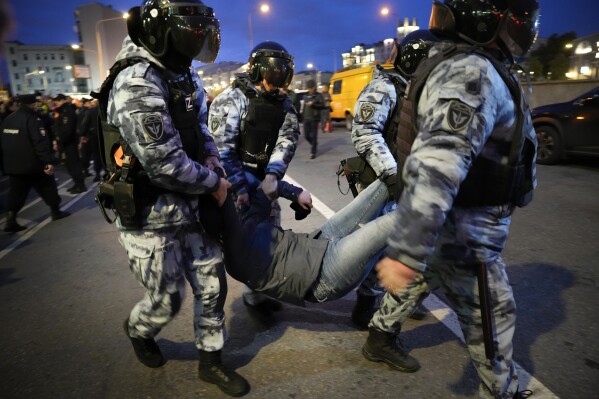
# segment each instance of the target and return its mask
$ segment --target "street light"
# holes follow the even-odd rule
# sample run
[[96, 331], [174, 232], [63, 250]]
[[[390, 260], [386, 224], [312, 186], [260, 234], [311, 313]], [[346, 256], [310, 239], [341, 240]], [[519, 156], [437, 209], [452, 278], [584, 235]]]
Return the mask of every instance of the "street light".
[[269, 12], [270, 11], [270, 7], [268, 4], [264, 3], [260, 5], [259, 9], [255, 9], [251, 10], [248, 14], [248, 28], [249, 34], [250, 52], [253, 48], [252, 25], [252, 12], [259, 10], [261, 13], [265, 14]]
[[95, 27], [96, 41], [97, 47], [98, 61], [100, 68], [99, 73], [99, 77], [101, 83], [104, 79], [103, 67], [102, 52], [102, 44], [101, 37], [99, 29], [99, 25], [104, 22], [118, 20], [126, 19], [129, 17], [128, 13], [124, 13], [121, 17], [117, 17], [99, 20], [96, 22]]

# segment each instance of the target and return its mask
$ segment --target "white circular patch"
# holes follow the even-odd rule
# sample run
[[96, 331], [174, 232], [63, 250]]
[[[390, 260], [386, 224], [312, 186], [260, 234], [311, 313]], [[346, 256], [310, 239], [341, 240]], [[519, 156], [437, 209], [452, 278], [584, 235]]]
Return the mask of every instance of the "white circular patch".
[[150, 15], [154, 18], [156, 18], [158, 15], [158, 10], [154, 8], [154, 10], [153, 8], [150, 12]]

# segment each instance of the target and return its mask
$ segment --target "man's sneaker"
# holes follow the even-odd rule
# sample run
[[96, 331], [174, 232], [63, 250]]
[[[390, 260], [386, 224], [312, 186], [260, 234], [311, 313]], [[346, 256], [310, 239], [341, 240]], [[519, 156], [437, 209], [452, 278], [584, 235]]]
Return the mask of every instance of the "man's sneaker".
[[360, 295], [358, 292], [356, 302], [352, 311], [351, 319], [355, 326], [362, 330], [367, 330], [369, 322], [376, 311], [376, 304], [377, 296]]
[[208, 352], [200, 350], [199, 378], [204, 381], [218, 386], [221, 391], [230, 396], [239, 397], [247, 394], [250, 390], [250, 386], [246, 379], [236, 372], [227, 368], [226, 366], [222, 364], [220, 355], [222, 351]]
[[375, 362], [383, 362], [392, 368], [404, 372], [415, 372], [421, 367], [416, 359], [405, 352], [399, 345], [397, 341], [397, 334], [387, 333], [374, 328], [369, 328], [369, 335], [365, 344], [362, 349], [362, 353], [366, 359]]
[[139, 361], [146, 366], [152, 368], [157, 368], [161, 366], [166, 362], [159, 348], [154, 339], [140, 338], [135, 338], [130, 336], [128, 330], [128, 318], [124, 323], [124, 329], [125, 333], [132, 343], [135, 354]]

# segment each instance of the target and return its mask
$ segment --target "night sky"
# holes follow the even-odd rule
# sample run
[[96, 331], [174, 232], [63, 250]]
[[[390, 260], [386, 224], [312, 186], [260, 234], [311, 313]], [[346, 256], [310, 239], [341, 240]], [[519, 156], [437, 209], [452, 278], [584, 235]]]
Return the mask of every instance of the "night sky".
[[[217, 61], [246, 61], [249, 53], [248, 14], [252, 9], [253, 40], [255, 45], [264, 40], [275, 40], [284, 45], [295, 57], [297, 72], [306, 69], [306, 63], [312, 63], [316, 69], [331, 70], [341, 67], [341, 53], [349, 51], [354, 44], [361, 43], [369, 44], [393, 36], [397, 20], [405, 17], [416, 18], [420, 27], [427, 28], [432, 0], [393, 1], [363, 0], [265, 0], [271, 7], [270, 14], [261, 14], [257, 9], [262, 2], [251, 0], [216, 0], [204, 2], [213, 8], [221, 23], [222, 45]], [[9, 38], [28, 44], [70, 44], [76, 42], [73, 12], [77, 6], [88, 4], [90, 0], [8, 0], [13, 7], [18, 26]], [[547, 37], [555, 33], [576, 32], [579, 37], [599, 32], [599, 0], [541, 0], [541, 28], [540, 37]], [[130, 8], [141, 4], [139, 0], [113, 0], [100, 3], [111, 4], [115, 10], [125, 12]], [[388, 6], [394, 14], [384, 17], [380, 15], [380, 8]]]

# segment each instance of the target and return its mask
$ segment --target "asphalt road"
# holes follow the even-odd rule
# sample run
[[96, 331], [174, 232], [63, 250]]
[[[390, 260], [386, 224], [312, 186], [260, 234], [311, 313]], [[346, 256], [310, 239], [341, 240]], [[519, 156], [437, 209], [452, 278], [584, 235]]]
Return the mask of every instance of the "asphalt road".
[[[121, 328], [122, 322], [143, 291], [130, 274], [114, 227], [104, 222], [93, 200], [94, 187], [81, 196], [69, 196], [64, 189], [71, 185], [63, 169], [57, 174], [64, 204], [73, 214], [64, 220], [49, 222], [49, 209], [33, 194], [18, 220], [30, 228], [16, 235], [0, 234], [0, 398], [94, 398], [225, 398], [225, 394], [197, 379], [197, 356], [193, 343], [191, 299], [188, 295], [179, 316], [159, 335], [158, 342], [169, 362], [160, 369], [148, 369], [138, 363]], [[556, 166], [538, 168], [539, 187], [532, 205], [516, 212], [505, 258], [519, 308], [514, 357], [521, 368], [521, 382], [535, 391], [533, 398], [596, 398], [599, 387], [598, 311], [599, 251], [599, 160], [578, 159]], [[249, 314], [240, 300], [241, 285], [230, 278], [226, 308], [228, 336], [223, 358], [240, 371], [253, 385], [247, 398], [477, 398], [478, 380], [466, 351], [455, 330], [452, 315], [435, 296], [425, 303], [432, 313], [423, 321], [408, 321], [404, 327], [403, 342], [423, 366], [416, 374], [404, 374], [365, 360], [359, 352], [368, 334], [354, 329], [348, 319], [356, 297], [353, 293], [339, 300], [302, 308], [286, 304], [274, 323], [264, 323]], [[334, 133], [321, 135], [318, 158], [310, 161], [308, 146], [302, 140], [288, 176], [312, 192], [319, 212], [313, 212], [305, 221], [296, 222], [285, 204], [283, 226], [306, 232], [322, 224], [326, 218], [349, 202], [351, 195], [340, 194], [335, 173], [340, 159], [354, 154], [348, 134], [340, 125]], [[6, 189], [5, 180], [0, 180], [0, 206]], [[348, 186], [342, 181], [339, 188], [345, 192]]]

